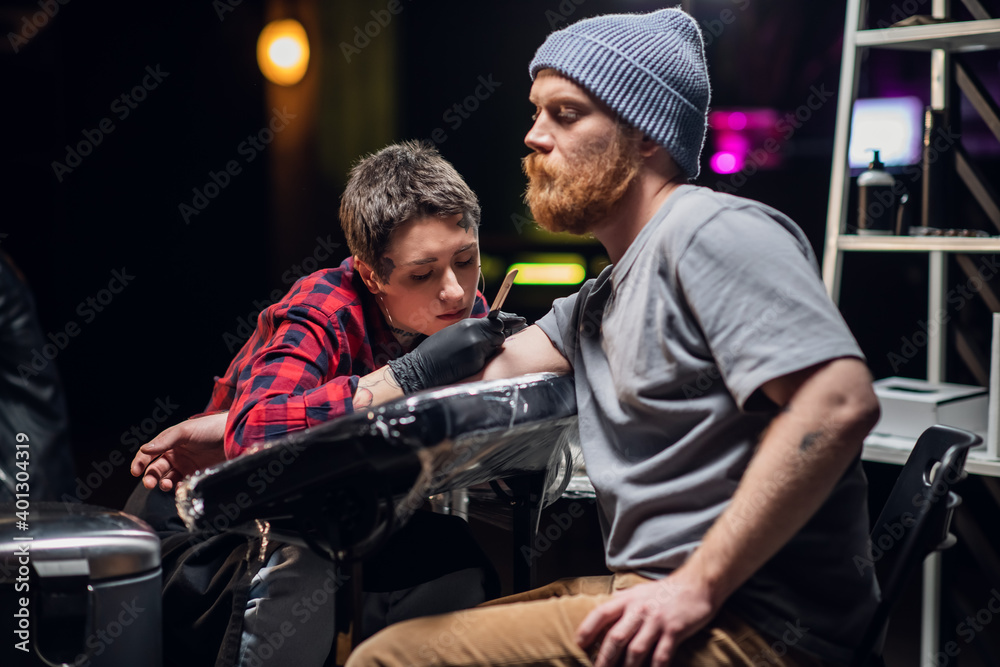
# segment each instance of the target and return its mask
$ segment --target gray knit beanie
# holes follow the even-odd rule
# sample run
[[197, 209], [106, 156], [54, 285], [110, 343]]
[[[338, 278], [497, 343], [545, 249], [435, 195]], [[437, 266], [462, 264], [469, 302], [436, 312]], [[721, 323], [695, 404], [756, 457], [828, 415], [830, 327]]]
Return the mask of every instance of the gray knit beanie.
[[698, 177], [700, 169], [699, 158], [705, 139], [710, 90], [702, 36], [696, 21], [680, 9], [663, 9], [647, 14], [614, 14], [585, 19], [551, 34], [537, 51], [529, 69], [532, 81], [541, 69], [551, 68], [576, 82], [609, 106], [626, 122], [644, 133], [665, 148], [690, 178]]

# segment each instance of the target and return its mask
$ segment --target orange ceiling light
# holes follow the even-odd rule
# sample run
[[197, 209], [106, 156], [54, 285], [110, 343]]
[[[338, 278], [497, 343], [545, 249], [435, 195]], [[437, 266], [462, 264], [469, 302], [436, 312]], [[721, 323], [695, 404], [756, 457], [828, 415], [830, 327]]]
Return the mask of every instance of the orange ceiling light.
[[274, 83], [285, 86], [291, 86], [299, 82], [304, 76], [308, 67], [310, 53], [308, 37], [302, 24], [292, 18], [269, 22], [262, 31], [257, 43], [257, 58], [260, 69], [266, 78]]

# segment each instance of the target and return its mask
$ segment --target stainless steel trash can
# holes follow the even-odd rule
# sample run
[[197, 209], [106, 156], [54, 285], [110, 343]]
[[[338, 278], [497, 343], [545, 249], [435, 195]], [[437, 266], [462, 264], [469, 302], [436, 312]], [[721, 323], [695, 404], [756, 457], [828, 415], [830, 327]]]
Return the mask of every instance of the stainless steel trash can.
[[78, 667], [137, 665], [159, 667], [162, 663], [160, 541], [151, 528], [141, 520], [119, 511], [73, 503], [40, 503], [31, 503], [29, 515], [19, 515], [14, 504], [0, 504], [0, 635], [5, 638], [0, 647], [0, 666], [71, 665]]

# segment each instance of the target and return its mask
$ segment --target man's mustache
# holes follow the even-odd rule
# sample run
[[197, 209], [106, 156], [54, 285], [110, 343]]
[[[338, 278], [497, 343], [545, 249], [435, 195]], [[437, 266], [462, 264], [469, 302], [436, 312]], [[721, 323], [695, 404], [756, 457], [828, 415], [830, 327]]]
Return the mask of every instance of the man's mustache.
[[535, 183], [550, 183], [555, 180], [558, 172], [545, 164], [545, 156], [536, 152], [528, 155], [522, 158], [522, 170], [531, 181]]

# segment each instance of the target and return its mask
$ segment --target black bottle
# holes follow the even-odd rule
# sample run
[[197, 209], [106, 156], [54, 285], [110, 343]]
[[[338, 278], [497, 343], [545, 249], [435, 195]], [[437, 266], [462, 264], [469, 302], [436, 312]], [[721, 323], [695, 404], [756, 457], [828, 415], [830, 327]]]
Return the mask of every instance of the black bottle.
[[879, 150], [874, 150], [874, 159], [869, 165], [869, 169], [858, 176], [857, 183], [859, 196], [858, 235], [888, 235], [893, 234], [895, 227], [896, 196], [894, 192], [895, 180], [891, 174], [884, 170], [885, 165], [879, 159]]

